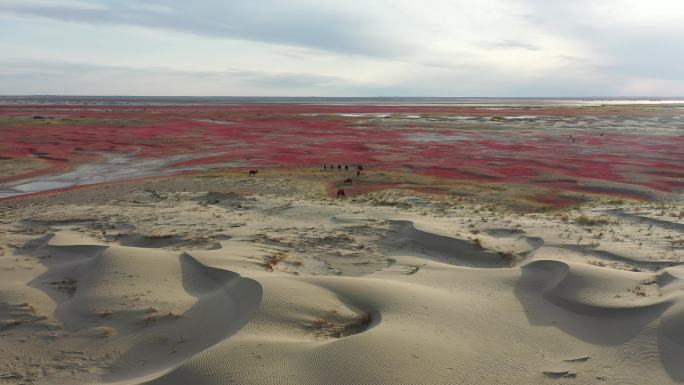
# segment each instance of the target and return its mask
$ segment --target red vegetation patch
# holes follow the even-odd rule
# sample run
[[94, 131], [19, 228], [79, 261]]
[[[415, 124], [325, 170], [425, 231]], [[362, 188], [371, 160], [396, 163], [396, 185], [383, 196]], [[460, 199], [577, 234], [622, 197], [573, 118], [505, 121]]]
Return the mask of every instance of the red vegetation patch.
[[[587, 191], [576, 182], [586, 180], [614, 182], [639, 186], [666, 192], [683, 189], [684, 135], [652, 135], [647, 132], [613, 132], [604, 136], [588, 131], [574, 135], [576, 141], [570, 142], [566, 132], [547, 130], [495, 130], [454, 128], [448, 120], [394, 119], [384, 124], [379, 114], [410, 114], [428, 116], [567, 116], [616, 114], [608, 110], [591, 110], [560, 108], [510, 108], [493, 110], [488, 108], [443, 106], [323, 106], [309, 105], [234, 105], [230, 106], [0, 106], [0, 158], [40, 157], [51, 165], [39, 173], [50, 173], [94, 161], [104, 153], [130, 154], [138, 157], [157, 158], [178, 155], [192, 155], [193, 159], [175, 164], [176, 168], [206, 165], [237, 165], [243, 167], [307, 167], [322, 168], [324, 164], [349, 165], [351, 174], [356, 164], [361, 163], [371, 169], [394, 170], [456, 179], [508, 183], [541, 183], [553, 194], [546, 198], [540, 197], [540, 202], [565, 204], [569, 199], [556, 197], [555, 191]], [[344, 187], [351, 195], [392, 186], [355, 185]], [[547, 174], [554, 177], [540, 182]], [[33, 119], [34, 114], [47, 118]]]

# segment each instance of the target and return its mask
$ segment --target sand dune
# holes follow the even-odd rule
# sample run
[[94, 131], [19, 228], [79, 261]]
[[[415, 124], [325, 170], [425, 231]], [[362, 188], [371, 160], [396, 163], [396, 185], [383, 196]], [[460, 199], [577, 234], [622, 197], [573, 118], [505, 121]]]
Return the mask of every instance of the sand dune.
[[[43, 362], [56, 361], [67, 367], [77, 366], [63, 357], [65, 348], [88, 361], [104, 359], [103, 368], [89, 368], [79, 381], [55, 369], [55, 375], [47, 377], [42, 383], [77, 383], [81, 381], [102, 381], [106, 383], [138, 383], [146, 378], [156, 377], [178, 366], [188, 358], [233, 334], [246, 323], [261, 301], [261, 288], [258, 283], [232, 272], [204, 266], [188, 254], [155, 249], [155, 250], [103, 244], [74, 232], [60, 231], [33, 251], [47, 269], [28, 284], [33, 290], [48, 296], [54, 302], [44, 301], [42, 307], [31, 301], [32, 312], [39, 314], [51, 314], [35, 322], [27, 321], [15, 326], [22, 328], [24, 333], [41, 333], [45, 329], [59, 330], [52, 341], [44, 341], [43, 352], [35, 355]], [[3, 298], [3, 302], [17, 302], [11, 295]]]
[[[7, 211], [8, 220], [0, 224], [5, 253], [0, 258], [0, 383], [79, 384], [313, 384], [676, 384], [684, 381], [681, 359], [684, 355], [684, 255], [668, 242], [679, 226], [664, 227], [642, 219], [613, 215], [621, 226], [598, 224], [599, 230], [550, 214], [521, 215], [505, 212], [482, 213], [466, 206], [446, 213], [429, 208], [422, 199], [419, 208], [376, 207], [363, 201], [314, 200], [295, 194], [285, 196], [231, 192], [186, 191], [177, 186], [163, 198], [141, 202], [141, 192], [116, 193], [120, 206], [110, 199], [89, 205], [70, 206], [71, 218], [63, 216], [65, 205], [48, 202]], [[263, 187], [260, 191], [275, 191], [280, 181]], [[593, 211], [573, 215], [611, 212], [600, 206]]]

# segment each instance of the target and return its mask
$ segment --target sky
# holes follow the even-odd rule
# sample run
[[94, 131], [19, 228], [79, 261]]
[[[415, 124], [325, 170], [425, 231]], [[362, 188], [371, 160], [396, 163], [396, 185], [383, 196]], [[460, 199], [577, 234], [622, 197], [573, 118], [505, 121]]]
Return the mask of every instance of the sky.
[[317, 0], [0, 0], [0, 95], [58, 94], [70, 95], [307, 96], [501, 96], [535, 97], [554, 96], [684, 96], [684, 0], [667, 0]]

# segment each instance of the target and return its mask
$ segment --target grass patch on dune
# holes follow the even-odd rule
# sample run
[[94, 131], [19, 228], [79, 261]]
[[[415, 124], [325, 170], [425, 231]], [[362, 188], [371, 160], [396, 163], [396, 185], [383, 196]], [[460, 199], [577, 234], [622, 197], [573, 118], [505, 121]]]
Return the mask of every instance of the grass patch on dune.
[[352, 318], [344, 317], [338, 310], [333, 310], [328, 312], [322, 317], [311, 322], [308, 326], [312, 330], [314, 335], [318, 337], [331, 338], [340, 338], [359, 333], [365, 331], [371, 323], [372, 317], [371, 312], [363, 312]]
[[576, 223], [583, 226], [598, 226], [612, 224], [615, 222], [605, 217], [590, 217], [583, 214], [576, 218]]
[[288, 257], [289, 256], [285, 253], [281, 252], [271, 255], [267, 256], [262, 264], [267, 271], [274, 271], [274, 268], [280, 263], [285, 261]]

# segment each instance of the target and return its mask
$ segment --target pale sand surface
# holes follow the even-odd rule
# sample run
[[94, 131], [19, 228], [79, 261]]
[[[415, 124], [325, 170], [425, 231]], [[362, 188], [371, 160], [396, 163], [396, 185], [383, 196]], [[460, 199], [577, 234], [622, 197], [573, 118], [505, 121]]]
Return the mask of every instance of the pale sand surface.
[[0, 203], [0, 384], [77, 384], [81, 383], [168, 384], [670, 384], [684, 383], [684, 225], [682, 201], [656, 203], [625, 201], [589, 204], [580, 209], [526, 214], [452, 197], [433, 197], [408, 191], [384, 191], [342, 200], [327, 199], [321, 185], [285, 175], [262, 173], [256, 179], [233, 175], [183, 176], [146, 182], [91, 187], [55, 195], [24, 198]]

